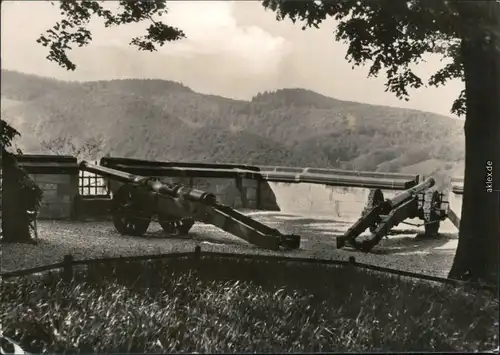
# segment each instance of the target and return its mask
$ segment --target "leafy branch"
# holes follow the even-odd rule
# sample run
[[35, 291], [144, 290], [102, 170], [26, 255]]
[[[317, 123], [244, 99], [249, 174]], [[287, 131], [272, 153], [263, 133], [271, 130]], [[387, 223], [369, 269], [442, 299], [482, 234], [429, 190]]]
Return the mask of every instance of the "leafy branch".
[[103, 7], [104, 0], [86, 0], [82, 1], [66, 0], [51, 4], [59, 7], [64, 18], [49, 29], [37, 39], [37, 43], [50, 49], [47, 59], [68, 70], [75, 70], [76, 66], [69, 58], [67, 54], [75, 46], [82, 47], [88, 45], [92, 40], [92, 33], [86, 28], [93, 16], [103, 19], [105, 27], [109, 27], [141, 22], [150, 20], [152, 24], [147, 28], [145, 35], [132, 38], [130, 44], [137, 46], [139, 50], [156, 51], [158, 46], [163, 46], [166, 42], [175, 41], [186, 37], [184, 32], [179, 29], [154, 20], [154, 16], [161, 16], [167, 13], [166, 0], [147, 0], [135, 1], [119, 0], [117, 13]]

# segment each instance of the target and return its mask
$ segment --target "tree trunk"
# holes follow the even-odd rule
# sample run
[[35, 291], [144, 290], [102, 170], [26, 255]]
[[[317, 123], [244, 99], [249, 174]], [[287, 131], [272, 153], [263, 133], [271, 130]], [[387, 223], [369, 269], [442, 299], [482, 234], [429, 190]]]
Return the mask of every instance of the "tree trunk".
[[3, 173], [2, 206], [2, 242], [19, 243], [33, 243], [29, 228], [29, 219], [22, 198], [23, 194], [20, 186], [18, 170], [4, 166]]
[[458, 246], [452, 268], [449, 274], [450, 278], [472, 281], [481, 281], [497, 285], [499, 278], [500, 204], [500, 54], [495, 47], [498, 43], [498, 35], [488, 44], [484, 44], [484, 35], [477, 34], [462, 40], [462, 58], [464, 66], [466, 93], [466, 118], [464, 127], [465, 137], [465, 167], [462, 211]]
[[29, 217], [27, 213], [27, 207], [31, 198], [30, 194], [22, 184], [24, 176], [24, 171], [20, 169], [14, 156], [6, 152], [2, 148], [2, 163], [3, 167], [2, 186], [2, 242], [19, 243], [34, 243], [30, 233], [29, 222]]

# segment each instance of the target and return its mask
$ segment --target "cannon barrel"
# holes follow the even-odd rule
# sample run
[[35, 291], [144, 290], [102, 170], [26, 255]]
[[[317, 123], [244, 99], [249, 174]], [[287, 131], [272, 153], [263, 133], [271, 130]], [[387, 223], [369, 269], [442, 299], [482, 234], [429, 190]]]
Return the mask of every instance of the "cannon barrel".
[[254, 166], [230, 164], [218, 164], [150, 161], [124, 158], [103, 157], [100, 162], [100, 166], [116, 169], [134, 174], [146, 176], [193, 177], [202, 178], [230, 178], [263, 180], [271, 182], [292, 183], [306, 183], [332, 186], [366, 188], [374, 189], [405, 190], [415, 185], [420, 181], [418, 176], [405, 174], [328, 169], [270, 166]]
[[299, 173], [275, 171], [267, 171], [265, 172], [261, 172], [263, 179], [269, 181], [291, 183], [307, 183], [320, 184], [334, 186], [354, 187], [361, 188], [376, 188], [396, 190], [404, 190], [416, 185], [417, 177], [413, 177], [413, 179], [389, 178], [385, 178], [373, 176], [356, 176], [344, 174], [345, 175], [331, 175], [307, 172]]
[[80, 170], [89, 172], [97, 174], [103, 177], [110, 178], [110, 179], [124, 183], [137, 183], [144, 179], [143, 177], [109, 168], [100, 166], [93, 164], [89, 163], [86, 161], [82, 161], [79, 165]]
[[199, 190], [177, 184], [170, 184], [161, 182], [150, 178], [132, 174], [110, 168], [97, 165], [82, 161], [79, 165], [80, 170], [94, 173], [113, 180], [128, 184], [146, 186], [150, 192], [165, 196], [176, 198], [184, 198], [191, 201], [203, 203], [207, 205], [214, 205], [217, 201], [216, 196], [212, 193]]
[[435, 180], [432, 178], [428, 178], [422, 182], [412, 187], [397, 195], [393, 198], [387, 201], [392, 208], [400, 204], [413, 197], [417, 194], [435, 185]]

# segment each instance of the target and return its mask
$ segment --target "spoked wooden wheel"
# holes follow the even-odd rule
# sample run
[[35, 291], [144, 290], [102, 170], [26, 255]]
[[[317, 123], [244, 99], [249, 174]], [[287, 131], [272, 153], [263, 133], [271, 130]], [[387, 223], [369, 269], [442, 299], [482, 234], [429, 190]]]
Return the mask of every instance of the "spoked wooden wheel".
[[135, 190], [132, 186], [124, 185], [118, 190], [113, 199], [113, 208], [112, 212], [114, 225], [118, 232], [123, 235], [140, 236], [145, 234], [151, 222], [151, 215], [142, 209], [141, 208], [138, 203], [135, 194]]
[[428, 236], [433, 237], [438, 235], [441, 220], [438, 212], [441, 204], [440, 193], [437, 191], [428, 191], [425, 195], [424, 205], [423, 208], [425, 228], [425, 235]]
[[162, 228], [167, 234], [172, 235], [186, 235], [195, 223], [193, 219], [189, 218], [176, 219], [160, 218], [159, 223]]
[[[384, 202], [384, 197], [383, 192], [379, 189], [372, 189], [369, 194], [367, 203], [362, 213], [362, 216], [366, 215], [372, 209], [381, 203]], [[380, 223], [380, 219], [378, 219], [372, 223], [369, 228], [370, 232], [374, 233], [378, 227]]]

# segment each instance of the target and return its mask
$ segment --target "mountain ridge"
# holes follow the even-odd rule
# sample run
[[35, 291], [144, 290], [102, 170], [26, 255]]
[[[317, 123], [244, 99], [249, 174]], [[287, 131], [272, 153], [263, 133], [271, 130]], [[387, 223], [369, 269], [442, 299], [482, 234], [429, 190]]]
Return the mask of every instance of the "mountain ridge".
[[2, 69], [2, 117], [13, 124], [23, 134], [18, 144], [30, 152], [41, 152], [40, 143], [50, 141], [62, 136], [71, 138], [77, 145], [97, 134], [106, 137], [101, 151], [114, 155], [163, 160], [184, 160], [301, 166], [330, 167], [337, 168], [341, 165], [361, 170], [397, 171], [427, 161], [449, 163], [460, 170], [463, 163], [463, 144], [462, 121], [447, 116], [416, 110], [366, 104], [335, 99], [306, 89], [288, 88], [258, 93], [250, 100], [240, 100], [198, 93], [179, 82], [157, 79], [126, 79], [79, 82], [68, 82]]

